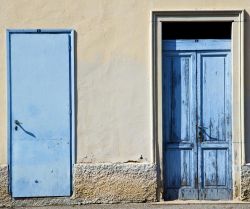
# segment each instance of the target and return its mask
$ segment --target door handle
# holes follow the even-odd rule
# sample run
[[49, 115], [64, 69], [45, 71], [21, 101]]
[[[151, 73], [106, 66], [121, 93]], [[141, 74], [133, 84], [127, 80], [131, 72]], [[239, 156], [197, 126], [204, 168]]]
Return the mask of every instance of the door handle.
[[21, 124], [23, 124], [17, 120], [14, 121], [14, 122], [16, 126], [15, 127], [15, 131], [19, 130], [18, 129], [18, 126], [22, 128]]
[[208, 128], [201, 126], [197, 126], [198, 128], [204, 131], [205, 129], [209, 129]]
[[203, 139], [203, 132], [207, 132], [206, 131], [207, 128], [202, 126], [197, 126], [199, 130], [198, 133], [198, 138], [200, 143], [202, 143]]
[[199, 129], [198, 136], [198, 140], [201, 144], [202, 142], [203, 134], [201, 129], [200, 131]]
[[21, 126], [22, 123], [17, 120], [15, 120], [15, 124], [19, 126]]
[[15, 125], [15, 131], [19, 130], [18, 129], [18, 127], [21, 127], [19, 128], [27, 134], [35, 138], [37, 137], [32, 133], [29, 131], [28, 131], [21, 125], [22, 123], [17, 120], [14, 121]]

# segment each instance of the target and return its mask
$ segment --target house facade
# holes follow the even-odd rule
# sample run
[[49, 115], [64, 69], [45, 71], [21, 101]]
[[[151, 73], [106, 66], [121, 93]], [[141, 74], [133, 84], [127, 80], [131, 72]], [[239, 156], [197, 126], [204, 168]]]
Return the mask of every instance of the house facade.
[[250, 119], [248, 108], [250, 104], [248, 73], [250, 67], [249, 54], [249, 22], [250, 2], [242, 0], [237, 1], [213, 0], [202, 1], [126, 0], [38, 0], [34, 1], [20, 0], [1, 0], [0, 14], [0, 100], [0, 206], [101, 203], [166, 201], [175, 199], [192, 200], [250, 200], [250, 134], [248, 126]]

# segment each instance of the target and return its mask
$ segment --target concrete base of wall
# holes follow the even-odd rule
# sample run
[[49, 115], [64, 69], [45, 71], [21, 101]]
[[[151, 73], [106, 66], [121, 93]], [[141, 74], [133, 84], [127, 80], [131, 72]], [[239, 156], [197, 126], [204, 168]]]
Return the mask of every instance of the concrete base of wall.
[[9, 194], [8, 193], [8, 169], [7, 165], [0, 165], [0, 207], [9, 206], [11, 206], [11, 198]]
[[250, 201], [250, 165], [244, 165], [243, 167], [242, 165], [241, 176], [241, 199], [245, 201]]
[[157, 176], [156, 167], [154, 164], [138, 163], [100, 163], [96, 164], [76, 164], [74, 169], [73, 193], [72, 197], [50, 198], [21, 198], [15, 199], [10, 197], [8, 193], [8, 171], [7, 166], [0, 166], [0, 206], [34, 206], [57, 205], [70, 205], [94, 203], [104, 203], [137, 202], [149, 202], [156, 201]]
[[[74, 168], [74, 177], [73, 188], [74, 192], [71, 197], [49, 198], [31, 198], [15, 199], [11, 198], [8, 192], [8, 169], [7, 165], [0, 165], [0, 207], [7, 206], [7, 207], [14, 206], [34, 206], [57, 205], [75, 205], [93, 203], [103, 203], [136, 202], [149, 202], [156, 201], [157, 175], [156, 167], [154, 164], [138, 163], [104, 163], [94, 164], [84, 163], [82, 164], [76, 164]], [[245, 201], [250, 201], [250, 165], [242, 165], [241, 180], [241, 199]]]
[[123, 164], [113, 164], [109, 163], [107, 164], [77, 164], [75, 167], [74, 185], [75, 185], [74, 193], [73, 197], [83, 199], [84, 201], [98, 203], [105, 203], [128, 202], [139, 202], [156, 201], [156, 181], [156, 167], [151, 164], [137, 164], [133, 163]]

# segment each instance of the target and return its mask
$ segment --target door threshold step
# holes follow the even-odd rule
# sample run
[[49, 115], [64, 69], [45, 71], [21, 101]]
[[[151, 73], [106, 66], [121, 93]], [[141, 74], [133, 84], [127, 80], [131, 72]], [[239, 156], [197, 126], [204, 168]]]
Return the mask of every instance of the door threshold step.
[[175, 200], [171, 201], [164, 201], [152, 203], [152, 204], [156, 204], [171, 205], [184, 205], [189, 204], [187, 205], [191, 204], [189, 205], [196, 204], [250, 204], [250, 202], [243, 201], [237, 200]]

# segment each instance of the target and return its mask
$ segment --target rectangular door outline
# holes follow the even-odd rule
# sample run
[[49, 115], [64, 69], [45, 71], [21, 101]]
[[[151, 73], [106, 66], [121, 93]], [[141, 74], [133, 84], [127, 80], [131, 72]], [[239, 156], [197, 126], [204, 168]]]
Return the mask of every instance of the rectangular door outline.
[[[209, 46], [209, 41], [205, 40], [176, 40], [176, 41], [163, 41], [162, 49], [163, 57], [162, 62], [163, 60], [163, 68], [162, 77], [163, 79], [162, 84], [163, 94], [165, 90], [164, 83], [164, 68], [166, 60], [166, 50], [168, 50], [168, 54], [175, 53], [180, 53], [196, 51], [196, 54], [199, 50], [201, 52], [197, 54], [197, 60], [200, 60], [201, 54], [205, 54], [209, 55], [210, 49], [211, 51], [215, 45], [216, 51], [219, 50], [218, 54], [228, 56], [229, 61], [227, 62], [229, 71], [227, 82], [229, 82], [229, 86], [231, 86], [231, 67], [230, 52], [229, 55], [224, 51], [231, 48], [230, 41], [226, 41], [224, 45], [226, 47], [225, 50], [221, 50], [219, 42], [221, 40], [216, 40], [211, 44]], [[229, 156], [226, 155], [228, 162], [227, 168], [229, 168], [229, 176], [226, 189], [230, 188], [229, 193], [225, 192], [224, 196], [227, 196], [228, 200], [232, 198], [232, 161], [231, 157], [232, 151], [232, 138], [231, 134], [232, 126], [231, 128], [232, 118], [230, 118], [228, 128], [229, 126], [230, 130], [227, 135], [230, 140], [228, 147], [228, 152]], [[197, 126], [197, 135], [196, 140], [198, 144], [199, 157], [197, 167], [198, 176], [195, 178], [200, 180], [196, 183], [201, 193], [201, 189], [202, 185], [201, 186], [202, 178], [200, 171], [199, 173], [201, 162], [200, 158], [201, 154], [200, 152], [201, 148], [200, 143], [198, 137], [198, 127], [200, 124], [200, 120], [198, 117]], [[165, 138], [163, 141], [163, 150], [164, 148], [163, 155], [164, 153], [163, 159], [163, 163], [165, 168], [167, 159], [165, 159], [166, 150], [166, 137], [164, 131], [165, 128], [163, 119], [163, 138]], [[231, 95], [231, 88], [227, 88], [227, 98], [229, 98], [230, 102], [226, 101], [228, 103], [227, 108], [230, 116], [232, 110], [231, 104], [232, 100]], [[204, 199], [209, 198], [199, 193], [199, 199]], [[165, 99], [166, 101], [166, 96], [162, 96], [163, 104], [163, 108]], [[219, 145], [218, 149], [220, 150], [224, 149], [223, 145]], [[199, 90], [197, 90], [197, 102], [199, 99]], [[198, 112], [200, 104], [199, 105], [199, 101], [196, 107]], [[199, 89], [200, 87], [197, 80], [196, 81], [198, 85], [196, 89]], [[168, 180], [169, 179], [164, 179], [164, 185]], [[164, 178], [168, 178], [167, 177], [163, 172]], [[211, 199], [216, 198], [214, 194], [214, 197], [209, 197]], [[163, 110], [163, 118], [165, 117], [164, 114], [164, 107]], [[200, 44], [194, 44], [199, 41], [200, 41]], [[211, 147], [211, 144], [208, 144], [208, 148]], [[208, 48], [208, 51], [207, 51], [203, 48]], [[197, 77], [199, 78], [199, 69]], [[190, 48], [190, 44], [193, 46]], [[187, 196], [186, 199], [190, 199]], [[168, 43], [168, 48], [166, 42], [167, 44]], [[166, 188], [166, 186], [163, 187]], [[165, 171], [166, 167], [164, 170]]]
[[[231, 97], [231, 68], [230, 64], [231, 58], [231, 54], [226, 50], [219, 50], [218, 52], [204, 51], [197, 52], [197, 61], [200, 67], [197, 73], [197, 77], [201, 79], [197, 79], [197, 97], [198, 104], [197, 111], [202, 111], [201, 96], [202, 98], [203, 93], [201, 93], [204, 83], [202, 80], [202, 75], [203, 67], [201, 63], [202, 59], [212, 57], [216, 55], [221, 58], [223, 58], [228, 61], [224, 61], [226, 71], [225, 74], [225, 86], [230, 87], [225, 89], [224, 95], [225, 99], [225, 110], [224, 114], [225, 128], [225, 141], [216, 141], [214, 144], [213, 141], [208, 141], [204, 140], [205, 137], [211, 137], [207, 129], [202, 129], [203, 135], [203, 139], [199, 139], [198, 148], [198, 167], [200, 172], [198, 176], [199, 180], [199, 188], [200, 192], [199, 195], [200, 199], [215, 199], [222, 195], [230, 197], [227, 199], [232, 199], [232, 136], [232, 121], [231, 114], [232, 110], [231, 105], [232, 98]], [[224, 172], [228, 171], [227, 173], [229, 174], [228, 179], [223, 179], [225, 185], [219, 187], [221, 188], [220, 193], [212, 186], [205, 186], [206, 182], [204, 172], [203, 170], [206, 166], [203, 165], [208, 161], [204, 160], [205, 156], [205, 152], [209, 152], [210, 149], [214, 149], [216, 156], [216, 164], [222, 163], [219, 167], [223, 173], [223, 166], [224, 168]], [[205, 128], [203, 122], [202, 113], [198, 113], [197, 123], [198, 127]], [[222, 161], [218, 163], [217, 157], [223, 153], [224, 150], [226, 152], [224, 157], [227, 158], [227, 162], [224, 166]], [[220, 177], [217, 172], [216, 178], [216, 182], [221, 181]], [[219, 85], [216, 82], [212, 85]], [[230, 188], [229, 194], [228, 191], [229, 186]], [[216, 88], [220, 90], [220, 87]], [[217, 45], [220, 47], [220, 44]], [[212, 102], [212, 98], [210, 101]], [[196, 131], [199, 132], [199, 130]]]
[[69, 158], [70, 158], [70, 195], [72, 194], [73, 190], [72, 184], [73, 176], [73, 168], [75, 161], [75, 64], [75, 60], [74, 53], [75, 55], [74, 46], [74, 30], [69, 29], [50, 30], [52, 29], [26, 29], [28, 30], [22, 29], [11, 29], [6, 31], [7, 49], [7, 88], [8, 96], [7, 101], [8, 101], [7, 105], [8, 111], [7, 117], [8, 123], [8, 157], [9, 179], [9, 192], [12, 196], [12, 178], [11, 180], [12, 172], [11, 168], [12, 166], [12, 147], [11, 147], [13, 123], [14, 118], [12, 118], [12, 109], [11, 111], [12, 104], [11, 100], [12, 92], [11, 68], [11, 52], [10, 54], [11, 46], [11, 35], [14, 34], [64, 34], [68, 36], [68, 40], [69, 58], [68, 56], [69, 64], [69, 95], [70, 113], [69, 111], [70, 117], [70, 154]]
[[[175, 142], [175, 135], [183, 135], [183, 133], [175, 134], [170, 134], [171, 136], [166, 136], [167, 132], [172, 133], [173, 125], [172, 126], [174, 116], [169, 116], [168, 122], [163, 120], [163, 125], [164, 127], [163, 132], [164, 144], [164, 150], [169, 150], [164, 152], [164, 157], [163, 157], [165, 168], [163, 172], [166, 177], [169, 169], [176, 169], [176, 173], [180, 169], [170, 163], [167, 162], [167, 156], [174, 157], [176, 164], [181, 162], [186, 155], [185, 165], [189, 164], [193, 168], [193, 166], [197, 164], [197, 160], [195, 156], [197, 155], [197, 146], [195, 142], [196, 134], [195, 126], [196, 114], [196, 103], [193, 101], [196, 101], [196, 94], [195, 89], [196, 83], [192, 81], [195, 81], [196, 70], [192, 70], [196, 68], [196, 53], [191, 52], [179, 51], [174, 52], [163, 52], [163, 55], [167, 57], [169, 56], [172, 57], [171, 63], [169, 61], [167, 64], [167, 58], [163, 60], [163, 66], [171, 65], [172, 71], [175, 70], [173, 65], [181, 63], [187, 68], [192, 69], [188, 74], [188, 80], [192, 82], [188, 83], [188, 89], [186, 93], [188, 96], [188, 102], [190, 108], [187, 113], [188, 121], [187, 123], [188, 129], [184, 135], [184, 139], [178, 139]], [[189, 179], [182, 174], [187, 173], [187, 171], [181, 171], [183, 179], [181, 181], [182, 187], [178, 192], [171, 184], [171, 180], [177, 179], [174, 177], [173, 179], [167, 178], [164, 182], [165, 189], [167, 186], [172, 187], [171, 189], [173, 193], [172, 195], [167, 194], [169, 198], [177, 198], [175, 197], [178, 193], [191, 195], [184, 198], [191, 199], [193, 195], [198, 199], [198, 191], [196, 187], [197, 183], [196, 181], [197, 177], [197, 170], [192, 168], [188, 175]], [[172, 99], [165, 96], [163, 99], [163, 106], [167, 106], [168, 110], [163, 109], [163, 113], [165, 118], [174, 107]], [[168, 84], [170, 80], [174, 81], [179, 79], [164, 75], [166, 73], [173, 74], [168, 72], [163, 71], [163, 77], [165, 82], [163, 82], [163, 93], [165, 88], [165, 90], [169, 91]], [[171, 142], [167, 144], [167, 138], [169, 138]], [[168, 77], [168, 81], [164, 79]]]

